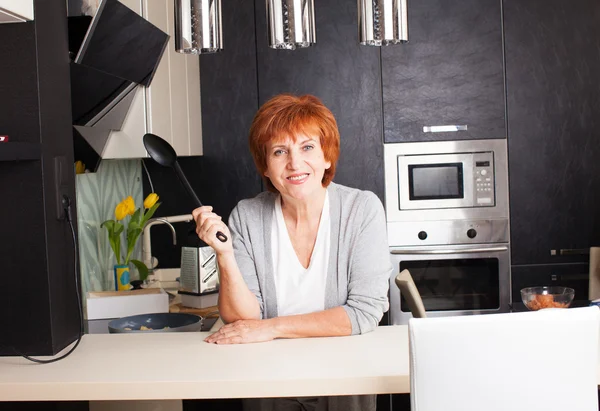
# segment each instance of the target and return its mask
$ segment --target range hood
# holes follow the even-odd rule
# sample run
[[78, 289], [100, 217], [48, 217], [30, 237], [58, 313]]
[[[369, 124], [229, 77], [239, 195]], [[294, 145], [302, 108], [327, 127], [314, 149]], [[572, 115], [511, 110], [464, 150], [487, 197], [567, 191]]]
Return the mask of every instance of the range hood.
[[116, 0], [102, 0], [95, 17], [85, 16], [69, 17], [69, 51], [71, 59], [71, 93], [74, 136], [75, 158], [83, 160], [89, 170], [95, 171], [111, 131], [120, 130], [133, 100], [138, 85], [149, 86], [167, 45], [169, 36], [139, 15]]

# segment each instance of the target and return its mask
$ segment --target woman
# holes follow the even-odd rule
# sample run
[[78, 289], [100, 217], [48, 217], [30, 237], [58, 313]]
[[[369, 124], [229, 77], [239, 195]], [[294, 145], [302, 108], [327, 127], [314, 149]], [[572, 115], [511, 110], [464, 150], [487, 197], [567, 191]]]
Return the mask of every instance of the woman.
[[[314, 96], [279, 95], [271, 99], [260, 108], [253, 121], [249, 137], [250, 149], [259, 172], [264, 178], [268, 190], [251, 199], [241, 201], [231, 213], [228, 228], [209, 206], [201, 207], [193, 211], [199, 237], [216, 250], [220, 272], [219, 312], [226, 325], [205, 340], [210, 343], [223, 344], [259, 342], [282, 338], [341, 336], [365, 333], [374, 330], [388, 306], [388, 283], [392, 269], [388, 250], [384, 212], [381, 202], [374, 194], [332, 183], [339, 155], [340, 137], [334, 115]], [[375, 409], [374, 396], [344, 397], [344, 409]], [[223, 243], [216, 238], [217, 231], [225, 233], [230, 240]], [[310, 399], [301, 399], [302, 406], [311, 408], [315, 401]], [[268, 405], [284, 410], [282, 403]], [[330, 409], [337, 407], [329, 400]]]

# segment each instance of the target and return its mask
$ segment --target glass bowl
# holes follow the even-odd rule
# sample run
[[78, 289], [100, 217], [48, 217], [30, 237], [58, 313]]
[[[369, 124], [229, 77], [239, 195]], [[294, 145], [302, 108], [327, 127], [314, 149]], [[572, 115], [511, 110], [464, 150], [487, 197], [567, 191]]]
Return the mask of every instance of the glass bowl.
[[536, 287], [529, 287], [521, 289], [521, 297], [523, 302], [528, 309], [534, 311], [547, 308], [568, 308], [574, 298], [575, 291], [571, 288], [559, 286], [538, 286]]

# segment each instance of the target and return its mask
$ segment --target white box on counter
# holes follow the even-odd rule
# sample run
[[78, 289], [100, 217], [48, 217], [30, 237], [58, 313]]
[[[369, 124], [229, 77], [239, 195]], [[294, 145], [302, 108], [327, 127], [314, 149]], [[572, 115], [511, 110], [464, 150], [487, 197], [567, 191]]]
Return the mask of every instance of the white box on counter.
[[87, 320], [119, 318], [139, 314], [169, 312], [169, 296], [164, 290], [157, 288], [125, 291], [87, 292]]

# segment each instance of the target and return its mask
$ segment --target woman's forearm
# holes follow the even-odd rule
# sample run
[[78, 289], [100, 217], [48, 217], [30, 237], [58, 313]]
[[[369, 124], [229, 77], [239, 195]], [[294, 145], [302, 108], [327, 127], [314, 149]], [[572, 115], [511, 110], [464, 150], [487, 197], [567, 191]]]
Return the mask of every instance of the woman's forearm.
[[352, 331], [352, 327], [351, 322], [344, 308], [339, 307], [329, 309], [313, 313], [280, 317], [264, 320], [271, 322], [276, 334], [276, 338], [292, 338], [315, 337], [342, 336], [350, 335]]
[[257, 298], [248, 288], [237, 265], [233, 253], [225, 253], [217, 255], [220, 273], [220, 287], [218, 305], [220, 317], [226, 323], [244, 319], [260, 319], [261, 317], [259, 304]]

